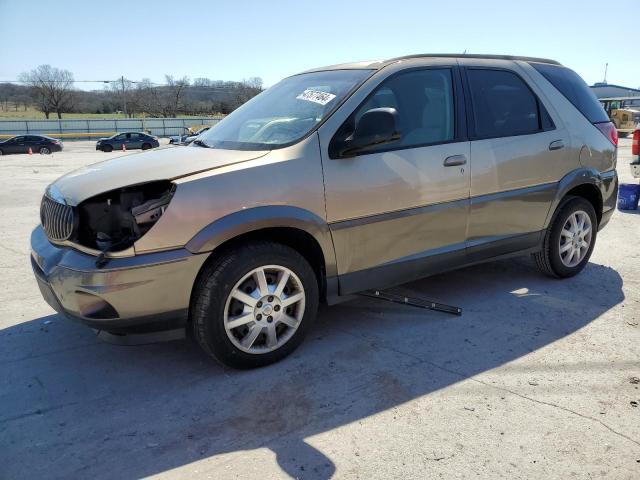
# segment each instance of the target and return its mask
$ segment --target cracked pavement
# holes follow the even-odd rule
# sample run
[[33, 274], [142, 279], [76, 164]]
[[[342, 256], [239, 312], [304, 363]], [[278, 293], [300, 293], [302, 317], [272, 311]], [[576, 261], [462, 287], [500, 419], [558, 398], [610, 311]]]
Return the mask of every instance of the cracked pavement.
[[[640, 213], [617, 213], [600, 235], [591, 262], [581, 275], [561, 282], [540, 275], [528, 257], [492, 263], [443, 274], [400, 287], [403, 292], [463, 307], [463, 316], [456, 317], [363, 298], [322, 310], [306, 342], [289, 359], [267, 368], [246, 372], [229, 371], [208, 360], [186, 340], [131, 347], [105, 344], [89, 329], [57, 316], [41, 298], [29, 265], [29, 233], [38, 220], [38, 205], [46, 184], [73, 168], [122, 154], [95, 152], [93, 142], [67, 142], [63, 153], [46, 156], [13, 155], [0, 158], [0, 230], [0, 269], [5, 279], [0, 291], [0, 478], [138, 478], [146, 476], [169, 478], [327, 479], [452, 478], [585, 478], [640, 479], [640, 261]], [[618, 169], [621, 182], [629, 181], [630, 139], [621, 140]]]

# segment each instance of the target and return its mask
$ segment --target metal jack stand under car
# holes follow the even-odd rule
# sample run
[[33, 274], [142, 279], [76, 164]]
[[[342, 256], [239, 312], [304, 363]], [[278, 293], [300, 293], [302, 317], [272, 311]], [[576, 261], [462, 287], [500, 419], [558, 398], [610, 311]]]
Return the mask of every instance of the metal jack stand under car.
[[426, 299], [407, 296], [383, 290], [369, 290], [358, 293], [358, 295], [377, 299], [424, 309], [437, 311], [451, 314], [461, 316], [463, 310], [459, 307], [453, 306], [436, 302]]

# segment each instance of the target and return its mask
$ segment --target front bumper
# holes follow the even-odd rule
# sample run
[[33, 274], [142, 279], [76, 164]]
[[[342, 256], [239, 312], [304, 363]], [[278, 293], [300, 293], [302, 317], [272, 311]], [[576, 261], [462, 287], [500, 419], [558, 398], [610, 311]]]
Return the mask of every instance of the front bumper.
[[207, 258], [207, 254], [194, 254], [182, 249], [111, 259], [102, 269], [95, 266], [96, 257], [65, 247], [58, 247], [49, 242], [40, 225], [31, 234], [31, 261], [34, 273], [43, 297], [52, 308], [68, 317], [98, 329], [120, 333], [170, 329], [183, 324], [187, 317], [192, 287], [199, 270]]

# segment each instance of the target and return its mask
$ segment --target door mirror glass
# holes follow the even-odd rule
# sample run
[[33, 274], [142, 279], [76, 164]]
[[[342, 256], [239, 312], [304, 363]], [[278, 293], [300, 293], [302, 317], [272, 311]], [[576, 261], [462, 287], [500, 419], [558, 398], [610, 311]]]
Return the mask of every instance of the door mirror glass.
[[351, 136], [345, 139], [342, 151], [340, 156], [343, 157], [353, 156], [372, 147], [396, 141], [400, 139], [400, 133], [397, 129], [397, 113], [396, 108], [384, 107], [382, 108], [374, 108], [367, 111], [362, 115], [356, 124], [354, 132]]

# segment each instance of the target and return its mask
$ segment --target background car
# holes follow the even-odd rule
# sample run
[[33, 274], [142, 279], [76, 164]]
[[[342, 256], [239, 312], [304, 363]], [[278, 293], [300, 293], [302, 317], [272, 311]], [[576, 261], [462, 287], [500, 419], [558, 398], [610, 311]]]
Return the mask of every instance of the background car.
[[47, 136], [37, 135], [19, 135], [1, 142], [0, 143], [0, 155], [28, 153], [30, 147], [33, 153], [47, 154], [62, 151], [63, 145], [61, 141]]
[[102, 138], [97, 141], [96, 146], [96, 150], [101, 150], [104, 152], [110, 152], [114, 150], [121, 150], [123, 145], [125, 145], [126, 149], [140, 149], [145, 150], [158, 147], [160, 145], [157, 137], [141, 132], [122, 132], [107, 138]]
[[188, 129], [189, 133], [179, 136], [174, 136], [170, 137], [169, 143], [178, 145], [179, 144], [184, 145], [188, 145], [200, 135], [210, 129], [210, 126], [209, 126], [198, 129], [197, 131], [193, 132]]

